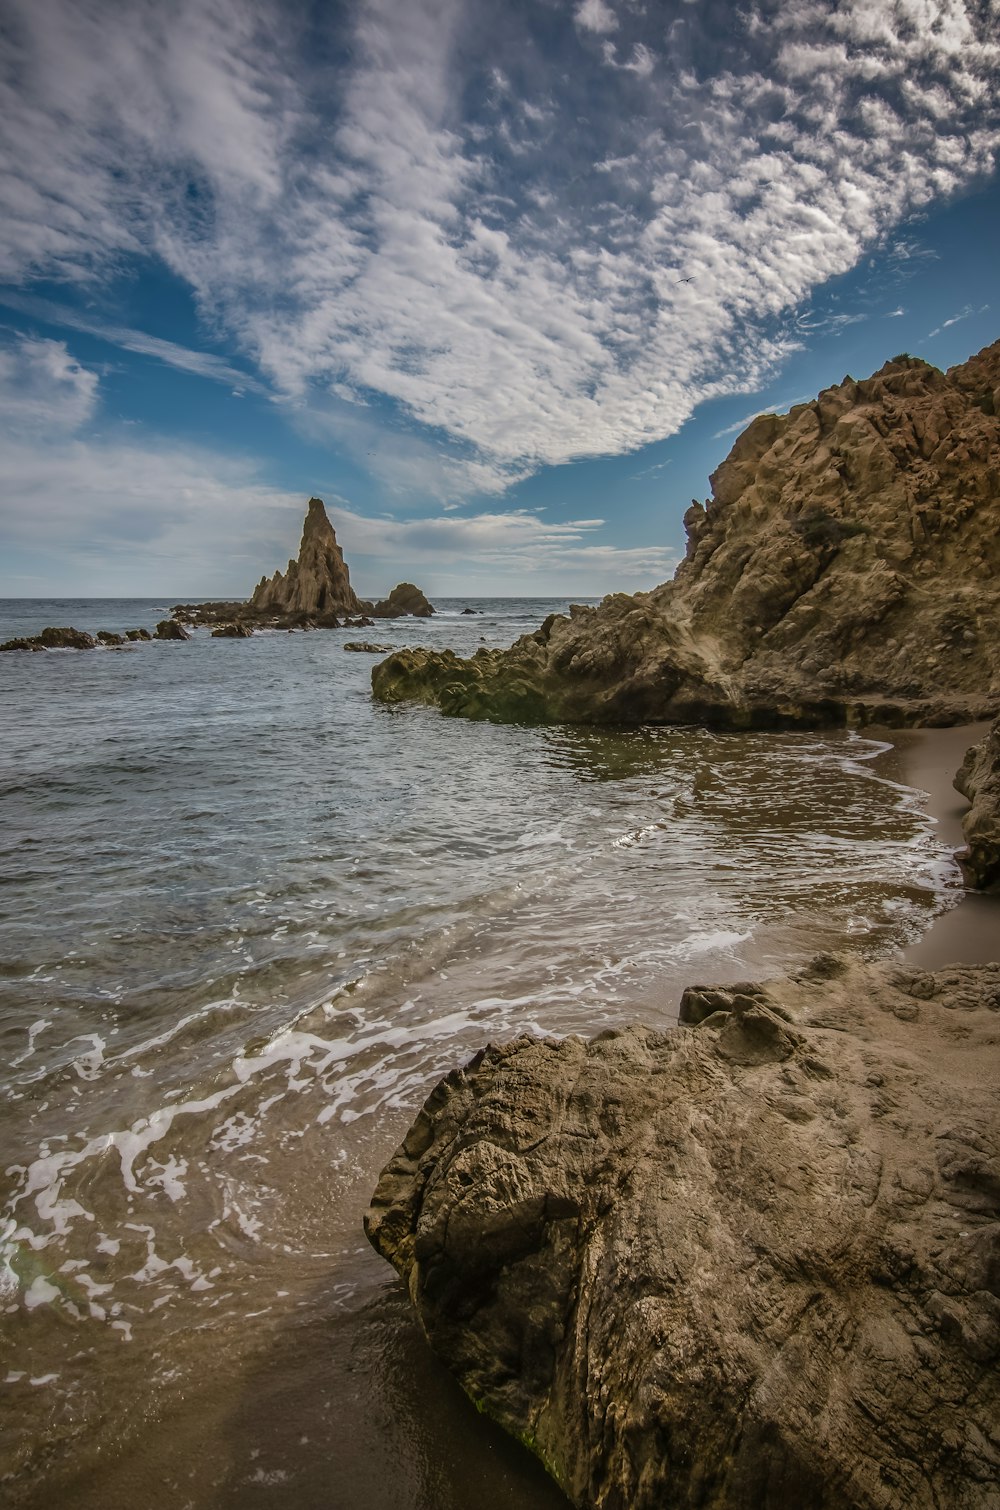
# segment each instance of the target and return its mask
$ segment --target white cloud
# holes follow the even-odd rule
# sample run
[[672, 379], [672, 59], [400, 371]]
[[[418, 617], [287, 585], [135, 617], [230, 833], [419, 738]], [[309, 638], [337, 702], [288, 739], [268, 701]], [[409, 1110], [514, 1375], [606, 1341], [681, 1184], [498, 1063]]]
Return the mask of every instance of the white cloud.
[[[8, 0], [10, 46], [0, 84], [0, 276], [98, 278], [135, 254], [156, 256], [191, 287], [214, 331], [225, 332], [302, 425], [348, 427], [347, 411], [376, 420], [374, 397], [390, 398], [415, 427], [377, 462], [394, 497], [425, 485], [450, 504], [464, 491], [497, 492], [538, 465], [636, 449], [674, 433], [702, 400], [763, 386], [790, 348], [821, 331], [789, 317], [814, 288], [847, 271], [911, 213], [991, 172], [1000, 143], [999, 46], [985, 9], [952, 0], [823, 0], [736, 12], [725, 36], [704, 38], [720, 61], [715, 73], [692, 71], [687, 47], [664, 47], [661, 10], [586, 0], [562, 13], [562, 49], [524, 48], [521, 12], [491, 29], [488, 58], [470, 43], [487, 11], [481, 0], [366, 0], [330, 16], [332, 64], [315, 61], [307, 7], [271, 0], [180, 0], [168, 9], [152, 0]], [[183, 366], [185, 348], [118, 330], [157, 358]], [[574, 26], [603, 40], [615, 67], [573, 40]], [[209, 356], [194, 371], [236, 382]], [[704, 24], [687, 7], [685, 28]]]
[[0, 425], [15, 436], [28, 435], [47, 443], [61, 434], [75, 432], [93, 416], [98, 399], [98, 375], [74, 361], [64, 342], [37, 338], [16, 337], [0, 348]]
[[945, 330], [966, 319], [975, 313], [980, 314], [984, 313], [989, 309], [989, 305], [985, 305], [976, 310], [972, 305], [968, 304], [954, 316], [945, 320], [927, 335], [923, 340], [929, 340], [940, 334]]
[[[6, 563], [44, 551], [56, 576], [43, 590], [89, 596], [170, 593], [186, 596], [247, 596], [263, 572], [271, 573], [296, 549], [306, 497], [269, 485], [255, 461], [114, 428], [85, 437], [74, 433], [93, 419], [98, 397], [98, 376], [75, 362], [62, 342], [20, 339], [0, 348], [0, 422], [5, 432], [3, 477], [0, 486], [1, 556]], [[675, 563], [674, 552], [659, 547], [623, 550], [600, 542], [602, 519], [551, 522], [537, 512], [521, 510], [404, 519], [366, 517], [316, 479], [314, 491], [322, 493], [359, 590], [379, 597], [396, 581], [416, 574], [433, 590], [477, 591], [487, 582], [509, 590], [519, 578], [536, 578], [540, 591], [597, 593], [618, 585], [634, 591], [663, 579]], [[17, 591], [22, 575], [14, 564], [0, 590]]]
[[102, 321], [65, 305], [33, 295], [9, 291], [0, 291], [0, 304], [37, 319], [86, 333], [122, 349], [149, 356], [168, 366], [233, 387], [264, 393], [269, 390], [251, 375], [215, 354], [191, 349], [141, 331]]
[[574, 11], [574, 18], [577, 25], [583, 29], [599, 34], [606, 34], [617, 29], [619, 25], [618, 19], [613, 9], [603, 0], [580, 0]]

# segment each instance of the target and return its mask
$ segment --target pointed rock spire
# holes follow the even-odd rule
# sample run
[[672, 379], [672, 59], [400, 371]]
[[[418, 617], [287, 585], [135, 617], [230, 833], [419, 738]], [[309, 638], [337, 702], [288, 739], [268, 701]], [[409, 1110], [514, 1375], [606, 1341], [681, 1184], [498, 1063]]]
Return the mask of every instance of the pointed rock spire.
[[349, 580], [349, 572], [322, 500], [314, 497], [309, 500], [298, 558], [290, 562], [285, 573], [278, 572], [270, 579], [263, 578], [253, 593], [250, 606], [255, 610], [284, 615], [302, 614], [320, 618], [356, 614], [361, 606]]

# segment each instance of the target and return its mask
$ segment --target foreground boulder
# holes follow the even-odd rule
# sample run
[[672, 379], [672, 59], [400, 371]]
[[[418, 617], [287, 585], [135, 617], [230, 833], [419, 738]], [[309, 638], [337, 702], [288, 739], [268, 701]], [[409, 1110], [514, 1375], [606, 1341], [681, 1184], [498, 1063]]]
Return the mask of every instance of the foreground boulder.
[[47, 627], [36, 636], [13, 639], [0, 645], [0, 651], [23, 650], [33, 651], [55, 649], [87, 650], [96, 648], [97, 640], [88, 633], [71, 627]]
[[1000, 1052], [1000, 964], [929, 974], [826, 957], [801, 976], [766, 986], [698, 988], [686, 994], [680, 1015], [691, 1024], [669, 1034], [633, 1027], [585, 1041], [524, 1039], [486, 1049], [439, 1084], [380, 1179], [365, 1223], [369, 1239], [402, 1275], [430, 1342], [476, 1404], [537, 1453], [576, 1505], [604, 1510], [657, 1510], [700, 1506], [731, 1510], [980, 1510], [996, 1504], [1000, 1469], [1000, 1129], [995, 1091]]
[[375, 695], [387, 702], [423, 700], [452, 715], [502, 720], [616, 723], [696, 723], [742, 728], [877, 722], [896, 724], [958, 723], [994, 715], [1000, 702], [1000, 341], [946, 374], [910, 356], [897, 357], [864, 382], [849, 378], [786, 414], [755, 418], [712, 477], [713, 498], [686, 513], [687, 555], [672, 581], [648, 593], [612, 595], [595, 608], [578, 605], [504, 651], [482, 649], [469, 660], [423, 650], [400, 650], [372, 672]]
[[998, 718], [983, 741], [969, 750], [954, 782], [955, 788], [973, 804], [963, 819], [963, 829], [968, 846], [956, 855], [968, 885], [980, 889], [1000, 884], [1000, 718]]

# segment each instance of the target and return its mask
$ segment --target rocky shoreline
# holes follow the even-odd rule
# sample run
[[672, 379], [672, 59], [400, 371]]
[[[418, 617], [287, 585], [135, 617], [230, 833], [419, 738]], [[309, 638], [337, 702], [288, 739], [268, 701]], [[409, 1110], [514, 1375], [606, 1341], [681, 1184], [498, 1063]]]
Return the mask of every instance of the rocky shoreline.
[[850, 377], [785, 415], [764, 415], [750, 423], [712, 478], [713, 496], [686, 513], [687, 555], [672, 580], [648, 593], [611, 595], [596, 608], [575, 606], [504, 651], [483, 649], [469, 659], [421, 649], [400, 650], [373, 670], [373, 691], [384, 702], [423, 701], [450, 715], [498, 721], [696, 724], [741, 729], [877, 724], [916, 727], [974, 722], [1000, 712], [1000, 539], [996, 530], [1000, 469], [1000, 341], [946, 373], [904, 354], [861, 382]]
[[[788, 980], [686, 991], [676, 1033], [629, 1027], [586, 1041], [524, 1038], [486, 1049], [439, 1084], [382, 1175], [365, 1224], [370, 1241], [400, 1272], [429, 1341], [473, 1400], [540, 1457], [576, 1506], [610, 1510], [692, 1507], [979, 1510], [1000, 1504], [1000, 1126], [994, 1094], [1000, 1055], [1000, 962], [928, 972], [907, 963], [866, 964], [846, 956], [824, 956]], [[1000, 719], [966, 762], [981, 798], [966, 820], [970, 839], [999, 818]]]
[[[533, 1451], [582, 1510], [1000, 1510], [1000, 1113], [1000, 898], [980, 894], [1000, 884], [1000, 717], [966, 755], [954, 783], [970, 802], [958, 859], [989, 931], [968, 962], [929, 971], [908, 958], [884, 964], [827, 954], [784, 980], [688, 988], [674, 1033], [629, 1026], [596, 1036], [490, 1044], [439, 1084], [381, 1175], [365, 1223], [370, 1242], [400, 1273], [428, 1340], [473, 1401]], [[699, 724], [734, 729], [855, 725], [934, 729], [995, 718], [1000, 707], [1000, 341], [946, 374], [903, 355], [860, 384], [849, 377], [811, 403], [753, 421], [712, 478], [713, 498], [687, 511], [688, 558], [662, 588], [553, 616], [506, 651], [398, 651], [373, 670], [373, 692], [385, 702], [423, 701], [448, 714], [496, 721]]]

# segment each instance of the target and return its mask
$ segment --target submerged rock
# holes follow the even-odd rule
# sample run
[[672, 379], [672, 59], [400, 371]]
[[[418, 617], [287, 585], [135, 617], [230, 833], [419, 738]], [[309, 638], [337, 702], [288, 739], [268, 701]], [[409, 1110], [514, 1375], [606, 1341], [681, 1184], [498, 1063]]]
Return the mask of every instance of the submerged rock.
[[370, 642], [362, 642], [346, 642], [343, 646], [344, 650], [350, 652], [358, 652], [376, 654], [386, 654], [390, 652], [391, 647]]
[[97, 640], [88, 633], [71, 627], [46, 627], [36, 636], [17, 638], [0, 645], [0, 651], [62, 649], [85, 650], [96, 648]]
[[394, 586], [387, 598], [370, 609], [374, 618], [390, 618], [406, 616], [427, 617], [432, 616], [435, 610], [421, 590], [413, 584], [404, 582]]
[[527, 1038], [486, 1049], [439, 1084], [380, 1178], [365, 1224], [370, 1241], [401, 1273], [432, 1346], [476, 1403], [538, 1454], [577, 1506], [605, 1510], [706, 1506], [762, 1510], [985, 1510], [1000, 1483], [1000, 1132], [994, 1087], [1000, 1030], [1000, 965], [925, 973], [825, 957], [801, 977], [770, 984], [695, 989], [686, 994], [679, 1031], [611, 1030], [590, 1041]]
[[956, 855], [968, 885], [980, 889], [1000, 883], [1000, 718], [998, 718], [983, 741], [969, 749], [953, 784], [973, 805], [962, 820], [967, 847]]
[[647, 593], [608, 596], [598, 608], [575, 606], [509, 648], [461, 660], [445, 652], [401, 650], [373, 671], [373, 689], [383, 701], [419, 700], [450, 714], [487, 719], [613, 723], [696, 723], [742, 728], [877, 722], [896, 724], [957, 723], [990, 716], [1000, 709], [1000, 424], [993, 395], [1000, 392], [999, 341], [947, 375], [913, 357], [898, 356], [865, 382], [849, 378], [785, 415], [764, 415], [752, 422], [712, 477], [713, 498], [686, 513], [687, 555], [672, 581]]

